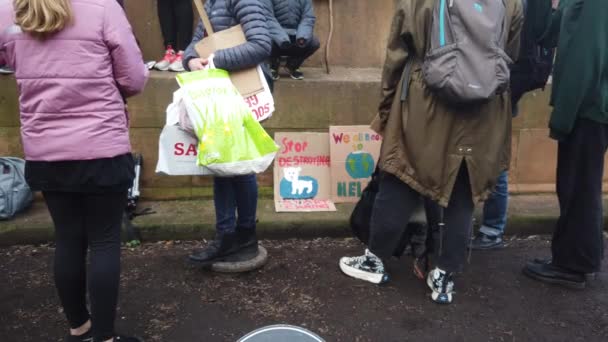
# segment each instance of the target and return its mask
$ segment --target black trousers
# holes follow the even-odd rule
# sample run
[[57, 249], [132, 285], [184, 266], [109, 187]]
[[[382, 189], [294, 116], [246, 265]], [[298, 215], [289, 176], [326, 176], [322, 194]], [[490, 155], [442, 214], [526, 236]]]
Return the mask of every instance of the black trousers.
[[193, 30], [193, 12], [191, 0], [158, 0], [157, 5], [158, 15], [164, 40], [164, 47], [171, 45], [177, 51], [182, 51], [186, 49], [192, 40]]
[[[55, 226], [56, 244], [54, 271], [56, 288], [67, 318], [72, 329], [78, 327], [91, 318], [93, 335], [98, 340], [103, 341], [113, 337], [120, 276], [120, 232], [122, 216], [126, 207], [127, 195], [126, 191], [112, 193], [98, 194], [59, 192], [42, 192]], [[87, 310], [87, 274], [88, 276], [88, 289], [91, 313]], [[88, 249], [90, 252], [88, 273], [86, 265]]]
[[298, 69], [304, 62], [307, 59], [315, 53], [320, 47], [320, 43], [317, 37], [313, 37], [305, 46], [301, 46], [297, 45], [295, 36], [290, 36], [291, 42], [290, 47], [282, 48], [275, 44], [273, 44], [273, 49], [271, 55], [271, 67], [276, 70], [280, 65], [280, 58], [284, 56], [288, 57], [286, 65], [289, 69], [294, 70]]
[[[379, 191], [377, 195], [372, 216], [369, 248], [371, 252], [383, 259], [387, 259], [392, 256], [401, 238], [414, 211], [424, 202], [420, 194], [391, 174], [383, 173], [381, 178]], [[443, 221], [445, 225], [441, 234], [441, 247], [438, 252], [436, 266], [448, 272], [460, 272], [465, 264], [467, 247], [471, 228], [471, 223], [474, 207], [468, 173], [464, 163], [460, 170], [447, 208], [443, 209]], [[439, 213], [429, 215], [427, 206], [427, 215], [436, 220]]]
[[605, 152], [608, 147], [608, 125], [584, 119], [579, 119], [571, 133], [566, 140], [558, 142], [558, 158], [556, 187], [560, 208], [560, 216], [553, 235], [552, 250], [553, 262], [557, 265], [576, 272], [589, 273], [600, 271], [601, 264], [604, 254], [603, 227], [602, 184]]

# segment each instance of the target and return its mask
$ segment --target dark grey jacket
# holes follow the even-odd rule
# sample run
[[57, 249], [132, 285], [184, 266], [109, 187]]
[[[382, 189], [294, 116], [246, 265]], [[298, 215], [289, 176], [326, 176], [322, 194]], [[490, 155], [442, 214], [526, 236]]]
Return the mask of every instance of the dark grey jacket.
[[[215, 33], [221, 31], [241, 23], [248, 42], [232, 48], [215, 51], [214, 63], [216, 67], [222, 69], [230, 71], [252, 67], [263, 63], [271, 55], [272, 43], [267, 19], [270, 15], [269, 10], [263, 1], [257, 0], [208, 0], [205, 6]], [[188, 63], [191, 59], [199, 57], [194, 47], [205, 35], [204, 25], [200, 20], [191, 43], [185, 51], [183, 63], [185, 68], [189, 70]]]
[[316, 20], [312, 0], [272, 0], [274, 16], [283, 29], [277, 33], [273, 30], [272, 34], [274, 42], [281, 47], [282, 43], [289, 42], [289, 36], [294, 36], [298, 39], [303, 39], [308, 42], [312, 39], [314, 27]]

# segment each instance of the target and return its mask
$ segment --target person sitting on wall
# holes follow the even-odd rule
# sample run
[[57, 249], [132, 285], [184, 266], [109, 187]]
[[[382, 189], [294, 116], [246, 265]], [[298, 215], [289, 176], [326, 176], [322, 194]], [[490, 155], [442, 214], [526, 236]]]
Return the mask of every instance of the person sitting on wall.
[[277, 81], [280, 77], [279, 70], [281, 62], [281, 57], [287, 56], [286, 68], [291, 78], [297, 80], [303, 80], [303, 74], [299, 69], [306, 59], [313, 55], [320, 48], [320, 43], [317, 37], [313, 36], [313, 31], [316, 20], [313, 7], [312, 0], [271, 0], [273, 13], [279, 25], [271, 25], [270, 29], [273, 42], [273, 47], [271, 59], [272, 78]]

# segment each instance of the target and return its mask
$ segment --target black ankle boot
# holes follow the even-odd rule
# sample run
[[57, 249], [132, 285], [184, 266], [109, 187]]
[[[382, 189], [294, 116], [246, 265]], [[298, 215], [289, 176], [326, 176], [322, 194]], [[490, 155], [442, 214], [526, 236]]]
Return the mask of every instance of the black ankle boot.
[[258, 241], [256, 231], [255, 229], [247, 229], [243, 228], [239, 229], [237, 227], [237, 239], [240, 252], [256, 252], [257, 254], [258, 248]]
[[215, 239], [211, 241], [201, 249], [195, 250], [189, 257], [190, 261], [200, 264], [210, 264], [214, 262], [223, 261], [223, 259], [236, 253], [239, 251], [239, 246], [236, 233], [226, 233], [224, 234], [217, 234]]

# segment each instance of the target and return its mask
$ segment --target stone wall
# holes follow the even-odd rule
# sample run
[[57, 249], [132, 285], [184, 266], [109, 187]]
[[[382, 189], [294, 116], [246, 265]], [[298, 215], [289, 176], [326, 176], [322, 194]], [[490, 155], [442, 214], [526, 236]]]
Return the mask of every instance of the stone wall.
[[[380, 69], [351, 69], [339, 68], [329, 77], [319, 69], [307, 69], [308, 78], [305, 82], [283, 81], [278, 82], [276, 91], [277, 111], [274, 117], [264, 124], [270, 133], [281, 131], [326, 131], [329, 125], [367, 124], [375, 114], [380, 74]], [[132, 121], [131, 134], [134, 150], [143, 153], [145, 160], [142, 184], [144, 196], [148, 198], [178, 198], [205, 197], [210, 194], [210, 179], [206, 177], [169, 177], [154, 175], [158, 138], [164, 122], [164, 111], [171, 98], [171, 93], [178, 87], [170, 73], [154, 73], [144, 93], [130, 100], [129, 105]], [[529, 94], [523, 101], [520, 116], [513, 121], [512, 169], [510, 173], [511, 191], [523, 193], [554, 191], [556, 156], [556, 143], [548, 137], [547, 125], [549, 113], [548, 91]], [[13, 77], [0, 77], [0, 155], [22, 156], [20, 139], [16, 88]], [[272, 183], [272, 174], [270, 170], [259, 177], [265, 194], [269, 194]]]

